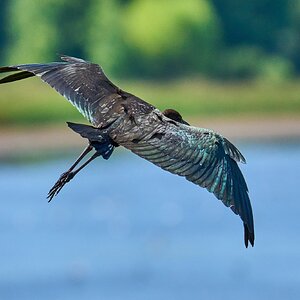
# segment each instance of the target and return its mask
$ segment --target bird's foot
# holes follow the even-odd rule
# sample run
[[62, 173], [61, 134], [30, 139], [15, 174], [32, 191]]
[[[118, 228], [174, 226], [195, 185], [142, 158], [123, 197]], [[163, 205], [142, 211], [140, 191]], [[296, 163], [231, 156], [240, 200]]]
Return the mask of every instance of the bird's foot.
[[67, 182], [69, 182], [75, 175], [75, 173], [70, 171], [68, 171], [63, 173], [54, 185], [50, 190], [48, 193], [47, 198], [49, 203], [52, 199], [53, 199], [53, 197], [57, 195]]

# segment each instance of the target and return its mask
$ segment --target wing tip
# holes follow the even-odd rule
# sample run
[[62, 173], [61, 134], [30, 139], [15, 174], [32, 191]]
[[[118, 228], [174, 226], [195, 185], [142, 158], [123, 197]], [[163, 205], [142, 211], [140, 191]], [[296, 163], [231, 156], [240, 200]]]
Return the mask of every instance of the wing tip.
[[80, 58], [70, 56], [62, 54], [58, 54], [61, 59], [61, 60], [71, 63], [86, 63], [88, 62]]
[[19, 69], [13, 66], [4, 66], [0, 67], [0, 73], [3, 73], [15, 71], [19, 71]]
[[19, 71], [11, 75], [6, 76], [0, 79], [0, 84], [13, 82], [16, 81], [31, 77], [35, 76], [35, 74], [31, 72], [27, 71], [21, 71], [21, 69], [17, 67], [13, 66], [11, 67], [1, 67], [0, 69], [0, 73], [4, 73], [8, 72]]
[[248, 248], [248, 244], [250, 241], [251, 246], [254, 247], [254, 239], [255, 241], [254, 231], [250, 231], [247, 224], [245, 222], [244, 224], [244, 239], [245, 247]]

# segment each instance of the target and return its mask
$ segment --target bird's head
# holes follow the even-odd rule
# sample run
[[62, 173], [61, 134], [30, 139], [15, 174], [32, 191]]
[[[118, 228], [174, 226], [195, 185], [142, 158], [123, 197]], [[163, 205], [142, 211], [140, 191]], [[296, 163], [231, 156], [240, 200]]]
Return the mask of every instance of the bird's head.
[[186, 125], [190, 125], [189, 123], [184, 120], [183, 119], [180, 113], [173, 109], [167, 109], [163, 111], [163, 115], [175, 121]]

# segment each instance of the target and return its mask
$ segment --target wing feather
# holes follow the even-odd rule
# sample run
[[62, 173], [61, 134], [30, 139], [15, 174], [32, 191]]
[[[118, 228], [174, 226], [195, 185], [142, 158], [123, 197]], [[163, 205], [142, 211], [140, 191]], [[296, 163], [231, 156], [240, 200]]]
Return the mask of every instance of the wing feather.
[[139, 155], [169, 172], [183, 176], [188, 180], [206, 189], [211, 192], [235, 213], [239, 215], [244, 222], [245, 232], [245, 243], [247, 247], [249, 242], [254, 245], [254, 230], [252, 210], [248, 193], [248, 189], [243, 176], [236, 162], [245, 162], [245, 159], [238, 149], [229, 141], [213, 131], [206, 130], [180, 124], [175, 125], [168, 123], [151, 129], [160, 133], [159, 138], [152, 134], [153, 138], [149, 138], [150, 135], [144, 134], [142, 139], [135, 143], [126, 142], [122, 145]]
[[97, 111], [97, 107], [105, 97], [118, 98], [121, 96], [117, 93], [121, 90], [111, 82], [106, 76], [100, 66], [74, 57], [62, 56], [63, 62], [56, 62], [45, 64], [26, 64], [0, 68], [0, 73], [16, 71], [18, 72], [0, 79], [0, 83], [6, 83], [34, 76], [38, 76], [45, 82], [66, 98], [93, 124], [97, 123], [96, 117]]

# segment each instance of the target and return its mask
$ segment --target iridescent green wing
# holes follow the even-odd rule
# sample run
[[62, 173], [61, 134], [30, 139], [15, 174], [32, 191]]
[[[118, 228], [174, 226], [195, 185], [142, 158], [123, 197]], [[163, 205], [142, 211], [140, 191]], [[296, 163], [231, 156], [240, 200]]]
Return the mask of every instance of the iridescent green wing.
[[[252, 210], [248, 193], [248, 189], [244, 178], [236, 162], [245, 162], [244, 158], [238, 149], [231, 143], [220, 135], [210, 130], [202, 129], [181, 124], [173, 121], [169, 122], [161, 122], [158, 120], [156, 126], [149, 124], [145, 133], [140, 128], [140, 139], [135, 137], [132, 141], [123, 143], [123, 146], [165, 170], [178, 175], [186, 177], [186, 179], [206, 189], [211, 192], [235, 213], [239, 215], [244, 222], [245, 236], [245, 245], [248, 246], [248, 240], [253, 246], [254, 242], [254, 230]], [[148, 129], [152, 126], [152, 130]]]

